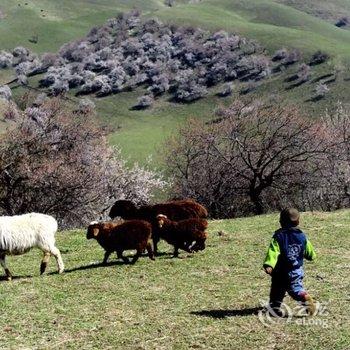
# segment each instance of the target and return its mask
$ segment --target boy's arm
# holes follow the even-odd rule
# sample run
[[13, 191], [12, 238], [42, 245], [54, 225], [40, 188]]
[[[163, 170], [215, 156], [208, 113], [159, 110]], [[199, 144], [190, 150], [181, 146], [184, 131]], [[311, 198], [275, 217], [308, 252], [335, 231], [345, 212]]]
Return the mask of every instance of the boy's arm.
[[306, 259], [311, 261], [315, 259], [316, 258], [316, 254], [312, 245], [310, 241], [307, 238], [306, 242], [306, 246], [305, 249], [304, 256]]
[[274, 268], [277, 262], [278, 258], [278, 257], [280, 254], [280, 248], [278, 243], [276, 239], [274, 238], [273, 238], [270, 243], [266, 256], [263, 266], [266, 272], [271, 271], [271, 269], [269, 269], [267, 270], [268, 267]]

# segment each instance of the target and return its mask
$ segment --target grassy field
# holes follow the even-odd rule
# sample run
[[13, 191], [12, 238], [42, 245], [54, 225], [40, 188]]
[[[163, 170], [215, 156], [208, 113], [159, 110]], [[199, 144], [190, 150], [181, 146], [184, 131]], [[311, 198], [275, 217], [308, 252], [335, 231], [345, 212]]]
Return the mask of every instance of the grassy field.
[[[350, 75], [348, 64], [350, 56], [350, 31], [337, 28], [326, 19], [316, 17], [317, 13], [326, 11], [337, 17], [340, 10], [347, 14], [350, 9], [350, 0], [317, 1], [311, 0], [304, 1], [294, 0], [203, 0], [196, 4], [191, 4], [186, 0], [177, 0], [175, 7], [170, 8], [164, 5], [164, 0], [63, 0], [59, 1], [41, 0], [1, 0], [0, 9], [4, 14], [4, 18], [0, 20], [0, 49], [10, 49], [18, 45], [23, 45], [39, 53], [58, 50], [60, 46], [69, 41], [84, 36], [92, 27], [103, 23], [120, 12], [138, 8], [142, 10], [144, 16], [157, 17], [164, 21], [180, 24], [198, 26], [211, 30], [224, 29], [231, 32], [236, 32], [260, 42], [270, 52], [285, 46], [302, 49], [306, 61], [311, 53], [319, 49], [326, 51], [331, 55], [331, 61], [314, 69], [311, 81], [294, 89], [285, 89], [289, 86], [283, 81], [297, 69], [293, 66], [283, 74], [266, 79], [255, 92], [251, 93], [251, 97], [265, 97], [275, 93], [290, 103], [296, 103], [313, 118], [323, 114], [326, 108], [332, 109], [338, 101], [348, 102], [350, 87], [349, 81]], [[125, 93], [95, 100], [101, 120], [113, 126], [115, 130], [110, 137], [111, 143], [120, 146], [124, 155], [132, 162], [145, 163], [148, 156], [152, 156], [153, 164], [158, 167], [163, 167], [158, 153], [166, 137], [177, 129], [189, 117], [209, 119], [220, 104], [229, 104], [231, 100], [238, 97], [242, 85], [237, 83], [232, 98], [221, 99], [216, 97], [214, 89], [206, 99], [187, 105], [174, 104], [161, 97], [150, 110], [143, 111], [131, 110], [138, 96], [144, 94], [142, 90], [131, 93]], [[310, 101], [317, 81], [322, 76], [334, 73], [335, 67], [341, 72], [335, 81], [329, 83], [330, 92], [325, 98], [317, 103]], [[4, 83], [12, 79], [9, 71], [0, 71], [0, 82]], [[34, 36], [38, 36], [38, 44], [29, 41]], [[35, 87], [38, 78], [32, 80]], [[15, 92], [16, 97], [20, 94], [20, 90]]]
[[[66, 267], [66, 273], [57, 276], [54, 261], [50, 263], [50, 274], [39, 277], [40, 254], [35, 250], [25, 255], [9, 258], [8, 263], [16, 278], [11, 282], [0, 281], [0, 349], [221, 349], [350, 349], [349, 256], [350, 236], [349, 232], [350, 211], [339, 211], [334, 213], [310, 213], [302, 215], [302, 225], [314, 245], [318, 255], [317, 262], [306, 265], [306, 287], [326, 308], [326, 312], [311, 319], [294, 318], [289, 322], [284, 318], [270, 327], [261, 323], [258, 314], [261, 300], [266, 300], [269, 292], [269, 279], [260, 268], [272, 233], [276, 228], [277, 215], [271, 215], [223, 221], [214, 221], [210, 223], [208, 246], [206, 250], [193, 256], [182, 253], [180, 259], [171, 259], [169, 246], [162, 244], [161, 248], [164, 253], [154, 263], [144, 256], [133, 266], [127, 266], [113, 260], [108, 267], [98, 266], [104, 253], [96, 242], [86, 240], [84, 230], [58, 233], [58, 246], [61, 250]], [[288, 297], [286, 301], [291, 307], [296, 305]]]
[[[105, 20], [122, 11], [138, 8], [147, 16], [156, 16], [165, 20], [188, 25], [199, 25], [205, 28], [214, 29], [224, 29], [237, 32], [259, 41], [266, 47], [271, 50], [285, 46], [298, 47], [307, 52], [312, 52], [318, 49], [323, 49], [337, 55], [350, 55], [350, 32], [336, 27], [330, 23], [307, 13], [307, 7], [321, 10], [325, 7], [336, 13], [342, 9], [345, 16], [350, 10], [350, 2], [346, 0], [335, 0], [328, 2], [311, 0], [303, 1], [304, 6], [298, 5], [302, 2], [297, 2], [265, 0], [204, 0], [196, 4], [191, 4], [187, 1], [177, 1], [177, 6], [170, 8], [164, 5], [163, 0], [151, 0], [147, 1], [135, 0], [62, 0], [58, 2], [47, 0], [2, 0], [0, 7], [6, 17], [0, 21], [1, 30], [0, 47], [10, 49], [17, 45], [24, 45], [32, 49], [36, 52], [55, 51], [63, 44], [70, 40], [83, 36], [92, 26], [102, 24]], [[31, 37], [37, 35], [39, 42], [35, 44], [28, 41]]]

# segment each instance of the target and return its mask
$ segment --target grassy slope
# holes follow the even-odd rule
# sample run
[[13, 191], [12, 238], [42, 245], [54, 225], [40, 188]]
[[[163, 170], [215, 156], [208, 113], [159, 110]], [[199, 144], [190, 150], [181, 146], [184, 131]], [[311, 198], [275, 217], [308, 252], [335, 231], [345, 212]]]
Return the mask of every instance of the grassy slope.
[[334, 0], [330, 1], [326, 0], [307, 0], [309, 1], [301, 0], [276, 0], [276, 2], [282, 3], [298, 9], [305, 12], [324, 19], [328, 20], [333, 24], [340, 16], [350, 16], [350, 0]]
[[[204, 0], [197, 4], [189, 4], [185, 1], [177, 1], [178, 5], [172, 8], [165, 7], [162, 0], [143, 1], [139, 0], [63, 0], [56, 2], [45, 0], [3, 0], [0, 5], [6, 16], [0, 23], [0, 48], [9, 49], [17, 45], [24, 45], [38, 52], [55, 51], [64, 43], [72, 39], [84, 36], [92, 26], [100, 24], [117, 13], [136, 7], [141, 8], [146, 16], [156, 16], [166, 21], [186, 25], [191, 24], [212, 30], [224, 28], [257, 40], [271, 52], [276, 49], [284, 46], [297, 47], [304, 51], [306, 57], [318, 49], [322, 49], [332, 54], [332, 62], [314, 70], [313, 78], [332, 72], [334, 63], [346, 67], [350, 53], [350, 32], [339, 29], [329, 23], [304, 12], [287, 5], [280, 4], [272, 0]], [[132, 111], [131, 108], [142, 91], [129, 94], [122, 94], [98, 100], [100, 114], [114, 126], [122, 126], [111, 137], [112, 142], [121, 146], [125, 155], [143, 163], [146, 156], [152, 154], [153, 158], [157, 159], [157, 149], [166, 136], [177, 128], [188, 116], [209, 118], [215, 108], [223, 100], [213, 97], [188, 105], [176, 105], [163, 100], [158, 102], [150, 111]], [[257, 90], [254, 96], [265, 96], [272, 93], [278, 93], [292, 102], [301, 103], [303, 109], [316, 116], [323, 112], [326, 107], [333, 106], [337, 100], [348, 101], [349, 83], [341, 79], [330, 85], [331, 91], [327, 98], [317, 103], [304, 102], [313, 95], [314, 83], [306, 84], [291, 91], [286, 91], [283, 79], [290, 75], [295, 67], [278, 78], [272, 77]], [[39, 35], [39, 44], [32, 44], [27, 40], [34, 35]], [[4, 82], [10, 77], [7, 71], [0, 72], [0, 81]], [[349, 9], [349, 1], [336, 0], [331, 2], [339, 6], [344, 2]], [[308, 0], [305, 4], [316, 7], [314, 0]], [[234, 97], [238, 96], [238, 86]], [[320, 5], [325, 6], [324, 0]]]
[[[350, 282], [348, 273], [350, 237], [349, 231], [350, 211], [341, 211], [333, 213], [303, 214], [303, 225], [318, 253], [317, 263], [307, 264], [305, 285], [314, 296], [324, 304], [328, 303], [326, 315], [314, 317], [316, 322], [325, 321], [329, 327], [297, 325], [295, 318], [291, 323], [282, 322], [269, 329], [261, 323], [254, 311], [260, 300], [266, 300], [269, 290], [269, 279], [260, 268], [269, 241], [277, 222], [277, 215], [271, 215], [210, 223], [210, 237], [206, 251], [183, 259], [171, 259], [169, 255], [163, 255], [154, 262], [142, 257], [135, 266], [127, 266], [113, 262], [108, 267], [94, 266], [102, 260], [103, 252], [95, 241], [86, 241], [84, 231], [63, 232], [58, 235], [58, 246], [62, 252], [67, 271], [64, 275], [50, 274], [40, 277], [38, 273], [40, 257], [37, 251], [8, 259], [9, 264], [17, 278], [10, 282], [0, 282], [0, 343], [2, 349], [34, 348], [83, 349], [252, 349], [348, 349], [350, 345], [349, 327], [350, 323], [349, 294]], [[54, 261], [51, 261], [50, 270], [55, 271]], [[224, 230], [225, 235], [219, 236], [217, 230]], [[165, 251], [170, 248], [164, 243], [161, 248]], [[295, 307], [294, 302], [287, 298], [286, 302]]]
[[271, 0], [203, 0], [200, 4], [184, 5], [178, 6], [172, 9], [165, 9], [158, 12], [157, 15], [170, 21], [185, 23], [192, 23], [203, 27], [215, 29], [222, 28], [236, 31], [246, 36], [257, 40], [270, 50], [278, 49], [286, 45], [293, 47], [298, 47], [307, 53], [311, 53], [319, 49], [323, 49], [337, 56], [340, 55], [350, 56], [350, 33], [334, 26], [326, 22], [291, 7], [276, 3]]

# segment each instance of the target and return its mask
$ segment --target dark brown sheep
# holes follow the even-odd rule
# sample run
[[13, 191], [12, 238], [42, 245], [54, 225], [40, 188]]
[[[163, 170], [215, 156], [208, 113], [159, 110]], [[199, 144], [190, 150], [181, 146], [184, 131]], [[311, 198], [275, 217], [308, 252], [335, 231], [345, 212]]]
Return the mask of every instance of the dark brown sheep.
[[119, 259], [122, 259], [125, 263], [129, 263], [129, 259], [123, 256], [123, 250], [132, 250], [136, 249], [136, 253], [133, 258], [131, 263], [134, 264], [141, 255], [144, 250], [147, 249], [148, 255], [151, 260], [154, 260], [154, 255], [151, 242], [152, 227], [150, 223], [140, 220], [131, 220], [122, 222], [122, 221], [99, 223], [91, 223], [88, 228], [87, 233], [87, 239], [95, 238], [100, 245], [104, 248], [105, 252], [103, 264], [106, 264], [111, 253], [115, 251]]
[[178, 250], [182, 249], [188, 252], [191, 252], [205, 249], [205, 242], [208, 236], [208, 234], [204, 231], [208, 228], [208, 223], [205, 219], [195, 218], [188, 219], [177, 222], [169, 220], [166, 215], [160, 214], [157, 217], [160, 238], [164, 239], [168, 243], [174, 246], [174, 257], [178, 257]]
[[112, 219], [118, 216], [126, 220], [135, 219], [146, 220], [152, 224], [153, 232], [152, 236], [155, 252], [157, 255], [157, 245], [159, 241], [158, 224], [156, 218], [159, 214], [166, 215], [171, 221], [179, 221], [191, 218], [196, 218], [207, 217], [208, 214], [206, 209], [198, 203], [190, 199], [186, 199], [184, 200], [179, 200], [156, 204], [154, 205], [145, 205], [138, 208], [131, 201], [125, 200], [120, 200], [115, 202], [110, 211], [109, 215]]
[[203, 217], [203, 214], [207, 214], [206, 209], [197, 203], [191, 200], [174, 201], [152, 205], [146, 205], [138, 207], [132, 202], [128, 200], [120, 200], [115, 202], [110, 211], [109, 216], [113, 219], [119, 216], [126, 220], [137, 219], [151, 221], [159, 214], [167, 215], [171, 220], [178, 221], [189, 218], [198, 217]]

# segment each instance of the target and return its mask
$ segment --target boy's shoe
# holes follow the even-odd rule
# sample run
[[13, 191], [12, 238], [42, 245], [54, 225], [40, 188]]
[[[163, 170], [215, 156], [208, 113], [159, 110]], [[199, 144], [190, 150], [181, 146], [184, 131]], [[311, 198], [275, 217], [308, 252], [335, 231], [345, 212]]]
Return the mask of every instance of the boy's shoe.
[[278, 307], [274, 307], [268, 306], [266, 309], [266, 313], [267, 313], [272, 317], [280, 318], [284, 317], [284, 314], [282, 310]]
[[305, 297], [305, 303], [307, 312], [309, 316], [314, 316], [316, 312], [316, 304], [313, 299], [309, 294], [306, 294]]

